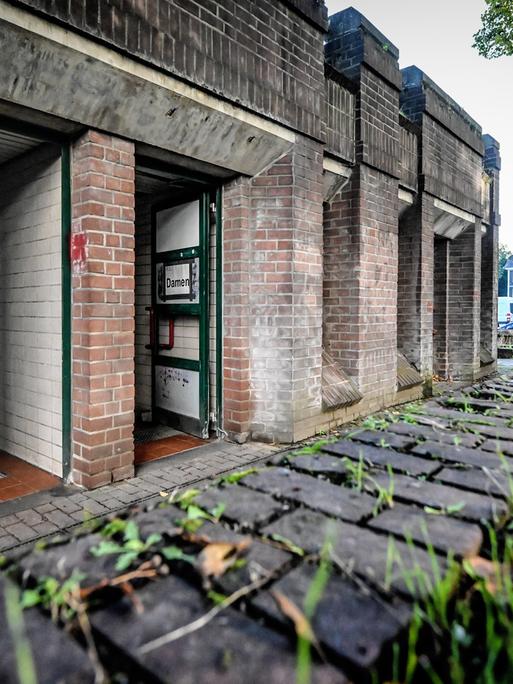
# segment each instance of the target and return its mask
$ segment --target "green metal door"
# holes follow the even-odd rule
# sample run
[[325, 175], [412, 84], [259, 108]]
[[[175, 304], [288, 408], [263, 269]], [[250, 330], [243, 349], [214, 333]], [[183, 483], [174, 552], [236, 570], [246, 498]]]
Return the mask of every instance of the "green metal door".
[[178, 203], [156, 206], [153, 211], [152, 285], [151, 336], [153, 383], [153, 419], [202, 438], [208, 438], [209, 397], [209, 193], [203, 193]]

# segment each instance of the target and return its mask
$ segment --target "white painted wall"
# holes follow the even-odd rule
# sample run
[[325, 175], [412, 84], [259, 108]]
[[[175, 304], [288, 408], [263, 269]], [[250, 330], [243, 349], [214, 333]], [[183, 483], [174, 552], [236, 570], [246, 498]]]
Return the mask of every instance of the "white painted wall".
[[57, 147], [44, 145], [0, 167], [0, 449], [27, 461], [57, 475], [62, 476], [62, 404], [61, 273], [61, 182], [60, 153]]

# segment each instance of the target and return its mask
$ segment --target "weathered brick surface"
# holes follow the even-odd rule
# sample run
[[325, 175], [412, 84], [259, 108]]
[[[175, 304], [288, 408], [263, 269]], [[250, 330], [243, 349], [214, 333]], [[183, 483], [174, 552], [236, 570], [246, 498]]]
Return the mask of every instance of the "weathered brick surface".
[[433, 212], [433, 199], [423, 192], [416, 200], [415, 204], [404, 212], [399, 219], [398, 248], [397, 347], [420, 373], [429, 388], [433, 371], [433, 291], [435, 278], [434, 267]]
[[322, 232], [321, 227], [322, 193], [321, 181], [322, 163], [321, 147], [303, 138], [290, 154], [280, 159], [266, 171], [249, 181], [238, 181], [225, 192], [224, 209], [225, 334], [224, 347], [225, 429], [243, 436], [250, 429], [254, 437], [291, 442], [294, 438], [294, 423], [320, 411], [321, 403]]
[[468, 228], [450, 244], [449, 253], [448, 321], [449, 332], [448, 341], [449, 374], [456, 378], [473, 379], [480, 367], [480, 327], [481, 306], [480, 297], [481, 293], [480, 280], [481, 250], [481, 222], [476, 219], [476, 223]]
[[90, 488], [133, 475], [134, 348], [134, 147], [133, 143], [90, 130], [78, 140], [73, 149], [72, 175], [73, 235], [85, 243], [85, 250], [73, 264], [72, 288], [73, 306], [72, 322], [73, 342], [73, 449], [72, 476], [75, 483]]
[[[145, 61], [283, 122], [307, 134], [320, 137], [321, 103], [324, 93], [323, 35], [326, 19], [326, 11], [322, 3], [313, 4], [300, 0], [277, 2], [270, 0], [230, 0], [201, 2], [196, 0], [127, 0], [110, 4], [99, 0], [72, 0], [68, 2], [49, 2], [45, 0], [24, 0], [22, 4], [56, 18], [67, 25]], [[312, 17], [312, 22], [306, 21], [293, 7]]]

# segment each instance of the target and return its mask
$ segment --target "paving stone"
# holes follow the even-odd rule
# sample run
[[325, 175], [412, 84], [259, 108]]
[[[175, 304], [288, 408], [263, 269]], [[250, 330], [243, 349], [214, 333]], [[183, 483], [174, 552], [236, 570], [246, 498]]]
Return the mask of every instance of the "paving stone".
[[[472, 431], [475, 433], [498, 440], [504, 440], [513, 441], [513, 429], [508, 427], [494, 426], [495, 425], [473, 423], [469, 422], [462, 422], [461, 427]], [[491, 419], [485, 418], [488, 422]]]
[[309, 507], [349, 521], [357, 522], [369, 516], [375, 507], [376, 501], [373, 497], [350, 489], [334, 485], [328, 482], [283, 468], [274, 468], [247, 476], [242, 481], [242, 485], [288, 500], [303, 504]]
[[[83, 511], [86, 511], [92, 515], [99, 515], [107, 513], [109, 509], [101, 503], [99, 501], [91, 500], [86, 499], [82, 504]], [[113, 492], [110, 496], [112, 497]]]
[[[85, 652], [73, 641], [71, 637], [54, 625], [50, 619], [45, 617], [36, 609], [31, 609], [23, 612], [23, 620], [25, 633], [31, 648], [31, 652], [38, 684], [86, 684], [95, 682], [94, 671]], [[0, 651], [0, 681], [4, 684], [19, 684], [20, 680], [17, 669], [15, 644], [6, 617], [5, 595], [8, 587], [13, 587], [12, 583], [0, 576], [0, 633], [2, 637], [2, 647]]]
[[422, 456], [428, 456], [446, 461], [479, 467], [485, 467], [495, 469], [500, 468], [501, 462], [497, 455], [480, 449], [471, 449], [467, 447], [442, 444], [437, 442], [427, 441], [418, 445], [412, 449], [412, 453]]
[[511, 456], [513, 456], [513, 441], [500, 440], [496, 439], [486, 439], [480, 446], [480, 450], [492, 452], [497, 455], [500, 454]]
[[441, 406], [435, 402], [427, 402], [421, 406], [425, 414], [432, 417], [446, 419], [451, 422], [457, 422], [461, 425], [467, 424], [474, 429], [481, 429], [482, 426], [501, 427], [507, 430], [508, 420], [492, 416], [486, 416], [479, 414], [468, 413], [447, 408]]
[[55, 507], [65, 513], [70, 514], [82, 510], [82, 505], [66, 497], [54, 497], [53, 502]]
[[15, 524], [19, 522], [19, 520], [16, 515], [8, 515], [0, 518], [0, 528], [4, 528], [10, 525], [11, 525]]
[[33, 529], [37, 534], [38, 536], [42, 536], [55, 533], [59, 531], [59, 528], [55, 524], [45, 521], [38, 524], [34, 525]]
[[[423, 581], [419, 582], [412, 578], [412, 585], [410, 575], [422, 573], [433, 580], [433, 569], [430, 556], [425, 550], [407, 544], [388, 535], [378, 533], [366, 528], [330, 519], [317, 512], [299, 509], [273, 522], [262, 530], [268, 536], [275, 535], [289, 540], [309, 553], [319, 553], [327, 536], [332, 540], [337, 557], [343, 562], [349, 573], [354, 573], [381, 590], [393, 589], [407, 596], [421, 596], [426, 594], [426, 587]], [[445, 567], [445, 559], [439, 558], [439, 567], [442, 575]]]
[[425, 425], [420, 425], [403, 422], [391, 423], [387, 428], [387, 432], [394, 432], [398, 434], [407, 434], [423, 440], [437, 441], [453, 445], [456, 439], [461, 446], [470, 447], [474, 447], [479, 443], [480, 438], [474, 435], [453, 430], [432, 428]]
[[2, 551], [6, 549], [8, 549], [19, 544], [19, 540], [14, 537], [11, 535], [5, 535], [0, 538], [0, 551]]
[[503, 413], [511, 413], [513, 409], [510, 405], [495, 401], [473, 397], [468, 395], [454, 395], [446, 398], [442, 397], [437, 400], [441, 405], [451, 407], [459, 407], [463, 409], [467, 406], [475, 410], [479, 413], [483, 413], [486, 411], [495, 411]]
[[436, 476], [436, 480], [445, 483], [484, 494], [506, 498], [513, 495], [510, 486], [508, 478], [504, 471], [487, 469], [486, 471], [474, 468], [443, 468]]
[[478, 554], [482, 544], [483, 538], [480, 526], [447, 516], [437, 515], [430, 515], [419, 509], [397, 503], [393, 507], [384, 511], [369, 521], [368, 526], [373, 529], [403, 537], [424, 545], [432, 544], [435, 549], [445, 553], [451, 552], [460, 557], [466, 557]]
[[[311, 622], [316, 636], [324, 649], [328, 649], [336, 656], [350, 661], [352, 665], [361, 668], [370, 668], [375, 664], [387, 642], [395, 638], [408, 622], [411, 614], [411, 609], [402, 601], [386, 602], [369, 592], [365, 593], [349, 580], [332, 574], [317, 606]], [[293, 570], [271, 586], [271, 590], [280, 592], [297, 606], [303, 606], [305, 597], [315, 575], [316, 567], [310, 564], [304, 564], [300, 568]], [[278, 607], [270, 592], [266, 591], [257, 594], [251, 603], [263, 614], [289, 628], [291, 624]]]
[[[250, 546], [244, 557], [245, 563], [240, 567], [230, 570], [215, 581], [216, 588], [228, 595], [247, 585], [254, 580], [267, 575], [275, 577], [289, 569], [294, 557], [290, 552], [253, 538]], [[235, 532], [219, 524], [207, 522], [200, 529], [199, 533], [214, 542], [224, 542], [235, 543], [248, 538], [246, 535]]]
[[[201, 629], [143, 655], [139, 654], [138, 648], [153, 639], [186, 625], [199, 618], [211, 607], [199, 592], [177, 577], [171, 576], [147, 585], [137, 593], [144, 610], [138, 614], [131, 601], [125, 599], [91, 616], [92, 628], [106, 640], [116, 645], [128, 659], [135, 659], [159, 682], [178, 682], [186, 684], [239, 684], [244, 681], [253, 684], [286, 684], [295, 681], [296, 660], [294, 647], [289, 639], [261, 625], [232, 609], [227, 609]], [[312, 663], [312, 684], [342, 684], [346, 681], [342, 673], [329, 666]]]
[[16, 524], [7, 526], [3, 529], [6, 533], [14, 537], [18, 540], [22, 542], [27, 540], [34, 539], [37, 535], [31, 527], [22, 522], [18, 521]]
[[[394, 499], [415, 503], [419, 505], [443, 509], [448, 509], [463, 503], [463, 508], [450, 514], [457, 517], [474, 521], [487, 521], [502, 520], [507, 514], [507, 506], [505, 502], [485, 495], [478, 494], [453, 487], [417, 479], [403, 475], [396, 475], [393, 482], [394, 490]], [[373, 481], [368, 486], [389, 486], [389, 480], [384, 474], [380, 473], [374, 476]]]
[[131, 516], [133, 520], [137, 523], [140, 535], [144, 540], [152, 533], [171, 535], [173, 530], [176, 528], [180, 520], [186, 516], [185, 512], [176, 506], [169, 506], [165, 508], [157, 508], [151, 511], [143, 511]]
[[409, 473], [413, 475], [428, 475], [436, 471], [440, 466], [434, 463], [430, 460], [416, 457], [409, 454], [404, 454], [390, 449], [386, 449], [368, 445], [360, 444], [351, 440], [342, 440], [322, 447], [322, 452], [346, 457], [356, 461], [362, 458], [371, 465], [385, 467], [391, 466], [394, 471], [400, 471]]
[[49, 521], [53, 523], [61, 529], [63, 529], [72, 525], [76, 524], [76, 520], [67, 514], [59, 510], [55, 510], [45, 513], [45, 518]]
[[[37, 506], [36, 506], [34, 510], [41, 514], [49, 512], [55, 510], [55, 506], [52, 504], [48, 503]], [[69, 500], [71, 500], [71, 496]]]
[[98, 545], [104, 539], [98, 534], [91, 534], [72, 538], [65, 544], [53, 545], [43, 549], [35, 549], [19, 561], [21, 569], [35, 578], [40, 578], [50, 576], [55, 577], [61, 581], [70, 577], [74, 571], [78, 571], [85, 577], [80, 581], [83, 587], [94, 585], [106, 577], [115, 577], [120, 573], [115, 569], [116, 555], [110, 555], [97, 558], [90, 553], [91, 548]]
[[21, 511], [16, 514], [16, 517], [27, 525], [33, 526], [43, 521], [42, 517], [39, 513], [32, 509], [26, 509], [28, 510]]
[[323, 475], [329, 477], [329, 479], [340, 483], [347, 478], [350, 474], [345, 462], [342, 458], [325, 454], [320, 453], [309, 455], [289, 455], [282, 456], [282, 461], [288, 464], [292, 469], [317, 475]]
[[234, 484], [216, 488], [211, 487], [199, 496], [195, 501], [201, 507], [210, 511], [220, 504], [225, 504], [223, 518], [237, 523], [243, 527], [254, 528], [269, 522], [271, 518], [278, 516], [287, 510], [285, 506], [268, 495], [257, 491], [252, 491]]
[[362, 442], [381, 447], [399, 449], [407, 449], [415, 443], [415, 439], [408, 435], [400, 435], [392, 433], [388, 433], [386, 430], [380, 431], [382, 430], [355, 429], [346, 434], [346, 438]]

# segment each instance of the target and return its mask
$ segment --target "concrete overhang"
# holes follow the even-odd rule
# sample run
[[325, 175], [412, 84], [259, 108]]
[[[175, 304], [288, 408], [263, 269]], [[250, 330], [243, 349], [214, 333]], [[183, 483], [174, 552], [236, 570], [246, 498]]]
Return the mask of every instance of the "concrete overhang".
[[456, 207], [440, 199], [434, 199], [435, 212], [434, 233], [438, 236], [453, 240], [457, 238], [461, 233], [469, 227], [475, 224], [476, 217], [472, 214]]
[[352, 168], [340, 162], [329, 157], [324, 157], [323, 162], [323, 202], [331, 202], [337, 193], [345, 187], [351, 176]]
[[401, 188], [398, 189], [399, 209], [399, 219], [403, 215], [406, 210], [414, 204], [415, 198], [415, 192], [411, 191]]
[[150, 67], [107, 47], [0, 0], [0, 42], [3, 54], [0, 63], [0, 98], [8, 102], [69, 120], [84, 126], [98, 129], [212, 164], [240, 174], [254, 176], [290, 150], [295, 140], [294, 132], [276, 123], [181, 81], [169, 74]]

